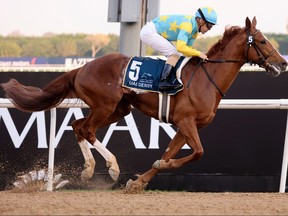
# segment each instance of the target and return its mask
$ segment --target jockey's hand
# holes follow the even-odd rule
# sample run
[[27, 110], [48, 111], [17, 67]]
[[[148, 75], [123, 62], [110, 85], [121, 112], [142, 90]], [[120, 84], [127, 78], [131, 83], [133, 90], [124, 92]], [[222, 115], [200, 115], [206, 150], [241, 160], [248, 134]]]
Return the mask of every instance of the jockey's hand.
[[203, 59], [203, 61], [208, 60], [209, 60], [206, 54], [205, 54], [201, 52], [199, 57]]

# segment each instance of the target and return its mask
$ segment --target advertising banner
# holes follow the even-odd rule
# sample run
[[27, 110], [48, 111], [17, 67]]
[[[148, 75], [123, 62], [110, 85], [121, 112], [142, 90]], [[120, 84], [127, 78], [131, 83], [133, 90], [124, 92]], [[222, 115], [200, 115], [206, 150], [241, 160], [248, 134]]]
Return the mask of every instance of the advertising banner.
[[[285, 135], [286, 119], [286, 110], [218, 110], [214, 121], [207, 127], [199, 131], [204, 150], [204, 156], [199, 160], [178, 169], [161, 171], [149, 184], [147, 188], [154, 189], [199, 191], [278, 191]], [[41, 112], [27, 113], [11, 108], [0, 108], [0, 190], [7, 188], [15, 179], [18, 174], [40, 168], [47, 168], [48, 160], [48, 150], [50, 122], [50, 112]], [[148, 117], [136, 110], [132, 112], [120, 121], [97, 131], [97, 138], [116, 156], [121, 172], [119, 182], [124, 184], [129, 178], [133, 178], [135, 174], [140, 174], [148, 170], [156, 160], [160, 159], [171, 139], [175, 134], [177, 129], [170, 124], [162, 123], [155, 119]], [[58, 108], [57, 115], [55, 161], [55, 169], [63, 174], [65, 179], [72, 179], [80, 181], [80, 177], [84, 164], [84, 160], [71, 126], [72, 121], [86, 116], [90, 110], [86, 108]], [[227, 94], [226, 99], [273, 99], [288, 98], [288, 91], [285, 90], [288, 76], [284, 74], [272, 79], [263, 72], [242, 72], [239, 76]], [[62, 74], [50, 72], [41, 73], [35, 72], [7, 72], [0, 74], [1, 82], [6, 82], [11, 78], [15, 78], [24, 84], [41, 87]], [[105, 161], [96, 150], [91, 147], [92, 152], [96, 160], [94, 180], [102, 176], [109, 176]], [[192, 150], [186, 144], [180, 151], [177, 158], [191, 154]], [[0, 90], [0, 98], [6, 97]]]
[[46, 66], [53, 65], [59, 65], [64, 66], [69, 68], [72, 67], [79, 67], [95, 59], [96, 58], [80, 57], [30, 57], [0, 57], [0, 67], [6, 67], [4, 68], [13, 67], [24, 67], [46, 65]]

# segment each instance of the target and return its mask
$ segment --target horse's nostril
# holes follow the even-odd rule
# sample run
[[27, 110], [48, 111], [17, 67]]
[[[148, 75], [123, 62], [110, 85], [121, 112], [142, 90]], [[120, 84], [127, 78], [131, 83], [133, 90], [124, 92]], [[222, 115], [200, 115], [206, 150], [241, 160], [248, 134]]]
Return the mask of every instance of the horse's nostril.
[[284, 68], [288, 67], [287, 66], [287, 61], [283, 62], [282, 61], [281, 66]]

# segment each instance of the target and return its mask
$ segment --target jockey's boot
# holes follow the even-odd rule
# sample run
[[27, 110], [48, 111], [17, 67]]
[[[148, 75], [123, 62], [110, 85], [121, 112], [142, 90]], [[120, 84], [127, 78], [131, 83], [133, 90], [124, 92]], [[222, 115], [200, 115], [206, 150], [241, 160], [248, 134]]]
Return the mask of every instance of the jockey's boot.
[[166, 90], [178, 89], [182, 87], [183, 86], [179, 83], [177, 83], [173, 84], [168, 82], [168, 78], [170, 73], [172, 69], [172, 65], [168, 64], [165, 64], [163, 69], [161, 79], [159, 85], [159, 89], [163, 91]]

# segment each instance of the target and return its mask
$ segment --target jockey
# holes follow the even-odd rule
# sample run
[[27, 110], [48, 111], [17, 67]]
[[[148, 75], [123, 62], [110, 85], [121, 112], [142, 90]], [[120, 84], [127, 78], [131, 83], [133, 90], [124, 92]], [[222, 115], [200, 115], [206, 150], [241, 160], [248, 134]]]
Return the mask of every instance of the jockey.
[[217, 16], [216, 12], [213, 8], [209, 7], [202, 7], [197, 10], [195, 16], [187, 15], [162, 15], [154, 19], [146, 24], [141, 30], [140, 35], [141, 41], [150, 46], [154, 49], [160, 52], [167, 57], [166, 63], [162, 72], [162, 76], [159, 85], [160, 90], [174, 89], [178, 89], [183, 86], [179, 83], [168, 83], [167, 79], [169, 75], [171, 70], [176, 64], [179, 59], [182, 55], [189, 57], [196, 56], [202, 58], [204, 61], [208, 59], [206, 54], [195, 49], [192, 46], [199, 33], [205, 34], [209, 30], [217, 23]]

